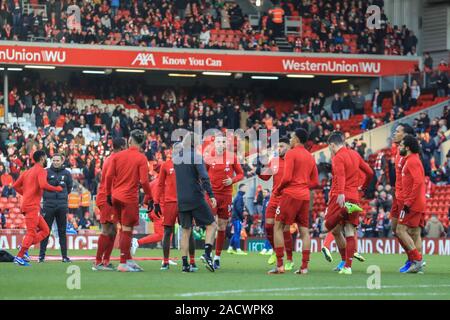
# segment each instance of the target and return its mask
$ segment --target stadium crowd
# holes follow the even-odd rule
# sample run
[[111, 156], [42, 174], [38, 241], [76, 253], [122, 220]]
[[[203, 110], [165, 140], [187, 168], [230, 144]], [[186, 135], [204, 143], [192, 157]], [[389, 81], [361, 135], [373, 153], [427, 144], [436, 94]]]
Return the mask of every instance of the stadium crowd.
[[[109, 1], [61, 1], [57, 0], [43, 1], [34, 1], [45, 5], [45, 10], [40, 11], [34, 8], [25, 14], [21, 1], [9, 1], [3, 0], [0, 9], [0, 40], [26, 40], [68, 43], [155, 47], [279, 51], [275, 38], [284, 35], [284, 28], [273, 20], [278, 18], [269, 12], [263, 13], [258, 26], [252, 26], [248, 15], [244, 15], [239, 5], [232, 1], [217, 0], [213, 1], [188, 0], [128, 1], [115, 0]], [[383, 8], [384, 0], [363, 1], [349, 0], [294, 0], [282, 2], [282, 16], [300, 16], [304, 19], [302, 37], [288, 37], [294, 51], [299, 52], [319, 52], [400, 55], [416, 55], [417, 38], [412, 31], [404, 27], [392, 26], [382, 9], [381, 28], [375, 31], [368, 29], [366, 25], [366, 11], [369, 4], [375, 4]], [[232, 30], [227, 36], [215, 37], [222, 30]]]

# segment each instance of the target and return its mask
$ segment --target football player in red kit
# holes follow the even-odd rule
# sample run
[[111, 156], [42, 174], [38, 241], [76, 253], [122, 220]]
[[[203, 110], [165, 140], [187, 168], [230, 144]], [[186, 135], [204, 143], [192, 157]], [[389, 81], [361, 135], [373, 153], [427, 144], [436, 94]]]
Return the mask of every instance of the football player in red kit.
[[295, 222], [299, 228], [300, 234], [302, 241], [302, 263], [296, 274], [307, 274], [310, 252], [309, 216], [310, 196], [310, 189], [318, 185], [318, 172], [315, 160], [309, 151], [306, 150], [304, 146], [308, 139], [308, 134], [306, 130], [302, 129], [297, 129], [290, 140], [291, 148], [286, 154], [284, 172], [282, 180], [279, 185], [274, 191], [274, 196], [281, 197], [277, 208], [274, 229], [274, 247], [277, 259], [277, 267], [269, 271], [269, 274], [277, 274], [286, 272], [283, 265], [284, 247], [284, 232], [289, 230], [289, 226]]
[[410, 135], [406, 135], [403, 139], [400, 145], [400, 155], [406, 160], [402, 170], [402, 196], [404, 200], [403, 205], [398, 219], [398, 223], [396, 231], [398, 236], [405, 246], [407, 255], [410, 262], [410, 266], [406, 273], [423, 273], [423, 258], [421, 253], [418, 249], [415, 244], [413, 235], [420, 233], [422, 227], [424, 227], [424, 213], [426, 208], [425, 179], [424, 169], [419, 155], [420, 149], [419, 143], [417, 139]]
[[17, 192], [23, 196], [21, 211], [25, 215], [26, 233], [22, 241], [19, 252], [15, 258], [14, 263], [20, 266], [30, 266], [29, 261], [28, 250], [32, 245], [36, 245], [49, 235], [50, 231], [48, 226], [44, 219], [40, 214], [40, 204], [44, 190], [55, 192], [60, 192], [64, 189], [60, 186], [53, 186], [47, 183], [47, 172], [44, 168], [47, 158], [44, 151], [39, 150], [33, 153], [34, 166], [30, 169], [24, 172], [14, 184], [13, 187]]
[[119, 222], [121, 226], [119, 242], [120, 250], [120, 263], [117, 270], [123, 272], [133, 272], [142, 271], [142, 268], [135, 263], [132, 259], [130, 251], [132, 239], [132, 233], [134, 226], [137, 226], [139, 222], [139, 185], [141, 185], [145, 194], [144, 202], [152, 199], [149, 183], [149, 171], [147, 159], [140, 151], [140, 147], [145, 140], [145, 136], [141, 130], [136, 129], [130, 132], [129, 148], [116, 154], [112, 160], [106, 176], [106, 195], [108, 203], [112, 206]]
[[122, 138], [113, 139], [113, 153], [104, 161], [101, 174], [101, 180], [99, 186], [96, 200], [96, 204], [100, 211], [100, 220], [102, 233], [99, 236], [96, 260], [91, 270], [98, 271], [114, 271], [115, 269], [110, 262], [110, 256], [113, 249], [117, 231], [116, 230], [116, 225], [118, 222], [117, 216], [115, 216], [113, 208], [107, 203], [106, 196], [106, 174], [110, 166], [110, 164], [115, 155], [126, 148], [126, 141]]
[[216, 220], [218, 224], [218, 228], [216, 242], [216, 248], [214, 260], [214, 265], [215, 269], [220, 269], [220, 258], [224, 243], [226, 228], [230, 218], [232, 203], [232, 185], [242, 180], [244, 176], [243, 171], [235, 155], [227, 151], [227, 142], [226, 137], [222, 136], [216, 136], [214, 142], [214, 149], [209, 157], [205, 159], [206, 161], [206, 167], [211, 181], [212, 189], [217, 201], [217, 207], [213, 210], [216, 216]]
[[[285, 138], [280, 138], [278, 146], [278, 157], [271, 160], [268, 165], [267, 169], [262, 169], [259, 163], [257, 167], [256, 172], [262, 180], [267, 181], [273, 176], [273, 185], [272, 189], [276, 190], [280, 184], [283, 177], [285, 164], [285, 157], [286, 153], [290, 148], [289, 138]], [[280, 201], [281, 197], [277, 197], [273, 194], [270, 198], [265, 214], [265, 229], [267, 238], [272, 248], [275, 248], [274, 241], [274, 234], [273, 234], [276, 211]], [[289, 271], [293, 269], [294, 265], [293, 258], [292, 260], [293, 244], [292, 237], [290, 233], [289, 226], [286, 226], [283, 232], [284, 238], [284, 245], [287, 257], [287, 261], [284, 266], [285, 270]], [[268, 261], [269, 264], [274, 264], [276, 261], [276, 255], [275, 253], [271, 255]]]
[[[399, 146], [403, 139], [407, 135], [415, 135], [414, 129], [409, 125], [401, 122], [396, 128], [393, 137], [394, 144], [392, 150], [392, 155], [394, 156], [395, 172], [396, 179], [395, 180], [395, 195], [393, 201], [391, 212], [392, 229], [394, 236], [396, 236], [401, 246], [406, 253], [408, 250], [401, 238], [397, 236], [397, 226], [400, 213], [403, 208], [404, 202], [402, 187], [402, 173], [405, 162], [405, 158], [400, 153], [400, 148]], [[412, 235], [416, 246], [419, 252], [422, 252], [422, 241], [420, 232], [419, 232]], [[402, 273], [408, 271], [411, 265], [411, 261], [407, 260], [405, 264], [398, 270]]]
[[360, 170], [367, 176], [361, 190], [365, 190], [369, 184], [374, 174], [373, 171], [357, 152], [345, 146], [345, 139], [342, 133], [338, 132], [333, 132], [329, 137], [328, 142], [332, 155], [332, 172], [333, 178], [328, 205], [325, 217], [325, 226], [327, 230], [332, 232], [335, 238], [343, 262], [338, 266], [340, 274], [352, 275], [351, 267], [356, 245], [355, 237], [356, 227], [359, 223], [359, 212], [363, 210], [359, 207], [360, 197]]

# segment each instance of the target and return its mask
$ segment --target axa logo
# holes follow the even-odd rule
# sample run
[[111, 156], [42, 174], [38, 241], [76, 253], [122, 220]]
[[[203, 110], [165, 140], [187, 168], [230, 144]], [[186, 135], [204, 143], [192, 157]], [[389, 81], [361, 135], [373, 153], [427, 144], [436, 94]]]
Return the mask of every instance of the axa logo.
[[140, 66], [148, 66], [150, 62], [151, 66], [155, 66], [156, 65], [154, 57], [155, 56], [151, 53], [139, 53], [133, 61], [131, 65], [133, 65], [133, 66], [137, 64]]

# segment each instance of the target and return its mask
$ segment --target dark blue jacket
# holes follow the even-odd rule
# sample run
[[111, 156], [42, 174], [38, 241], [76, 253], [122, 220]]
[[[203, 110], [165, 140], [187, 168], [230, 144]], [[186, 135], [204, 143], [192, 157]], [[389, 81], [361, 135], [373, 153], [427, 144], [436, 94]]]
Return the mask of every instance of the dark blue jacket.
[[237, 220], [238, 219], [241, 221], [243, 221], [244, 217], [244, 213], [243, 215], [245, 209], [244, 200], [244, 195], [245, 193], [239, 190], [236, 196], [233, 201], [232, 218], [233, 220]]
[[59, 185], [63, 187], [63, 192], [53, 192], [45, 190], [43, 196], [43, 202], [44, 206], [49, 207], [60, 207], [68, 205], [68, 195], [72, 190], [73, 182], [71, 174], [68, 170], [62, 167], [57, 169], [52, 166], [47, 169], [47, 180], [50, 185], [57, 186]]

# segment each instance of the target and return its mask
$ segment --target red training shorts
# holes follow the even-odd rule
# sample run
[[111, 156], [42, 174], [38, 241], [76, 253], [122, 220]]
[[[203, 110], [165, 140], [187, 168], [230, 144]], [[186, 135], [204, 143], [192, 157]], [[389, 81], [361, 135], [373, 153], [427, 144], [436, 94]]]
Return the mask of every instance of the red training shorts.
[[[232, 197], [229, 195], [225, 195], [215, 194], [215, 198], [217, 202], [217, 204], [216, 208], [212, 208], [213, 213], [215, 216], [217, 215], [219, 219], [227, 220], [230, 218], [232, 210]], [[207, 202], [211, 207], [211, 203], [208, 197]]]
[[405, 203], [401, 200], [396, 199], [398, 198], [394, 198], [392, 205], [391, 212], [391, 219], [394, 218], [399, 219], [400, 213], [403, 208], [404, 204]]
[[139, 225], [139, 206], [138, 202], [134, 203], [125, 203], [119, 200], [113, 198], [113, 210], [114, 214], [117, 218], [121, 225], [131, 227]]
[[[331, 196], [329, 200], [327, 210], [326, 208], [325, 220], [326, 222], [337, 221], [337, 223], [333, 223], [333, 229], [338, 223], [343, 224], [348, 223], [358, 227], [359, 223], [359, 213], [348, 214], [346, 209], [339, 206], [337, 202], [337, 196]], [[346, 199], [346, 202], [350, 202], [359, 205], [359, 201], [352, 199]], [[327, 229], [329, 228], [327, 225]]]
[[410, 228], [424, 227], [425, 225], [424, 215], [422, 212], [414, 211], [410, 210], [407, 214], [403, 214], [402, 209], [400, 212], [398, 223], [404, 225], [405, 225]]
[[117, 215], [114, 214], [114, 209], [107, 203], [103, 204], [98, 206], [98, 207], [100, 211], [100, 223], [103, 224], [109, 223], [114, 224], [115, 224], [118, 222]]
[[278, 207], [278, 203], [274, 201], [273, 202], [269, 201], [269, 203], [266, 209], [265, 216], [266, 220], [269, 219], [275, 219], [276, 215], [276, 212]]
[[286, 225], [290, 225], [296, 222], [299, 227], [309, 227], [309, 208], [310, 200], [301, 200], [293, 198], [287, 195], [283, 195], [276, 210], [276, 220], [282, 222]]
[[178, 206], [177, 202], [165, 202], [161, 209], [163, 216], [163, 225], [166, 226], [170, 226], [170, 227], [174, 226], [177, 220], [178, 214]]

